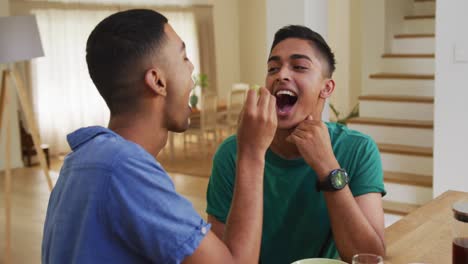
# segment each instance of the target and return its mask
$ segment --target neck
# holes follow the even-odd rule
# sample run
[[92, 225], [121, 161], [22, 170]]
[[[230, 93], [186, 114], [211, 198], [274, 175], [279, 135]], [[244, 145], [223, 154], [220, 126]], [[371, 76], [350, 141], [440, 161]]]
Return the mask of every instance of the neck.
[[270, 149], [276, 154], [285, 159], [292, 159], [299, 158], [302, 156], [301, 155], [298, 149], [295, 144], [286, 141], [286, 138], [295, 130], [293, 129], [277, 129], [273, 140], [270, 146]]
[[111, 116], [108, 128], [121, 136], [127, 140], [134, 142], [142, 147], [155, 158], [166, 144], [168, 135], [168, 130], [163, 127], [160, 116], [154, 114], [142, 113], [132, 113], [130, 114], [124, 114], [116, 116]]

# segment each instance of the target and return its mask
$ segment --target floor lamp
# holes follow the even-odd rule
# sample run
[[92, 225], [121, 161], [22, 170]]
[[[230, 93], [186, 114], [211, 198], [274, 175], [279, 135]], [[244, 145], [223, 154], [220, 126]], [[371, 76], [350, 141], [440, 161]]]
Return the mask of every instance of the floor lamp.
[[[11, 88], [9, 84], [13, 84], [12, 86], [18, 97], [27, 125], [30, 130], [41, 167], [45, 174], [49, 189], [52, 190], [53, 185], [49, 173], [44, 153], [42, 152], [39, 134], [32, 110], [30, 102], [27, 95], [24, 83], [12, 66], [2, 71], [0, 97], [0, 137], [2, 129], [6, 132], [5, 149], [5, 174], [4, 179], [5, 183], [4, 187], [5, 205], [5, 246], [4, 263], [11, 263], [11, 167], [10, 154], [11, 150], [10, 141], [10, 109], [9, 104]], [[12, 16], [10, 17], [0, 17], [0, 64], [8, 64], [32, 59], [43, 56], [43, 51], [37, 24], [34, 16]]]

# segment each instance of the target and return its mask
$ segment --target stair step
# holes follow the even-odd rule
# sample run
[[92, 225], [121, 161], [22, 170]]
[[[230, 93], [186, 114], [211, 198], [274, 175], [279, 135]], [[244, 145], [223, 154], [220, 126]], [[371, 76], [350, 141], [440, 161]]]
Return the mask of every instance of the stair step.
[[433, 121], [406, 120], [386, 119], [380, 118], [362, 117], [358, 117], [356, 118], [352, 118], [347, 121], [348, 124], [357, 124], [376, 125], [383, 126], [400, 127], [417, 128], [432, 129], [433, 127]]
[[394, 95], [374, 95], [365, 95], [359, 97], [359, 116], [362, 118], [375, 118], [379, 119], [402, 120], [429, 121], [433, 122], [434, 116], [434, 110], [433, 97]]
[[435, 79], [433, 74], [412, 74], [392, 73], [377, 73], [375, 74], [371, 74], [369, 77], [372, 79], [406, 79], [425, 80], [433, 80]]
[[424, 19], [435, 19], [435, 15], [434, 14], [432, 15], [413, 15], [405, 16], [404, 19], [407, 20]]
[[433, 185], [433, 177], [431, 176], [427, 176], [423, 175], [413, 174], [398, 172], [385, 171], [384, 174], [384, 181], [387, 182], [403, 184], [416, 186], [427, 187], [432, 187]]
[[402, 28], [399, 30], [402, 30], [394, 33], [400, 34], [406, 35], [404, 34], [415, 35], [413, 34], [419, 35], [424, 34], [435, 35], [435, 15], [428, 15], [425, 14], [421, 15], [414, 15], [406, 16], [403, 22]]
[[406, 215], [419, 208], [419, 206], [417, 205], [412, 204], [395, 202], [387, 201], [383, 201], [383, 208], [385, 213], [400, 215]]
[[433, 158], [426, 156], [404, 155], [397, 153], [381, 152], [382, 166], [384, 171], [388, 171], [405, 173], [421, 175], [433, 175], [434, 172], [433, 167]]
[[[434, 138], [433, 124], [432, 120], [421, 120], [423, 121], [393, 119], [370, 116], [367, 110], [368, 117], [362, 117], [354, 118], [348, 121], [348, 127], [353, 130], [359, 131], [373, 138], [377, 142], [381, 144], [389, 144], [392, 146], [403, 146], [419, 148], [428, 148], [431, 152], [433, 145], [433, 136]], [[404, 154], [409, 151], [405, 151], [401, 154]]]
[[402, 96], [392, 95], [363, 95], [359, 97], [359, 100], [377, 101], [396, 102], [401, 102], [422, 103], [427, 103], [431, 104], [435, 102], [433, 97], [423, 96], [408, 96], [400, 95]]
[[400, 154], [405, 155], [418, 156], [429, 157], [433, 157], [433, 149], [429, 147], [419, 147], [403, 145], [389, 144], [378, 144], [378, 149], [379, 147], [380, 152], [387, 153]]
[[397, 34], [393, 37], [397, 39], [408, 38], [435, 38], [435, 34]]
[[434, 97], [434, 80], [408, 79], [391, 79], [369, 78], [364, 85], [364, 90], [367, 94], [384, 95], [394, 95], [398, 96], [402, 95], [411, 96], [425, 96]]
[[408, 203], [416, 205], [423, 205], [432, 200], [433, 195], [433, 191], [432, 187], [426, 187], [410, 185], [401, 184], [388, 182], [384, 182], [385, 186], [385, 190], [387, 191], [387, 195], [383, 197], [384, 202], [385, 201], [397, 202], [402, 203]]
[[396, 54], [388, 53], [382, 55], [382, 58], [435, 58], [435, 54]]
[[413, 9], [411, 13], [414, 15], [428, 15], [435, 14], [436, 9], [435, 6], [435, 2], [431, 1], [426, 1], [422, 2], [414, 2], [413, 5]]
[[[421, 34], [411, 34], [415, 31], [414, 27], [410, 33], [405, 33], [397, 35], [392, 40], [390, 53], [401, 53], [405, 54], [424, 53], [435, 53], [435, 34], [427, 32], [417, 32]], [[415, 27], [418, 29], [421, 25]], [[406, 30], [410, 30], [410, 28], [406, 28]], [[426, 26], [422, 27], [426, 29]], [[406, 21], [407, 23], [410, 21]]]
[[400, 74], [409, 75], [433, 75], [435, 71], [435, 58], [416, 58], [406, 57], [404, 58], [386, 57], [382, 59], [381, 72], [402, 75]]

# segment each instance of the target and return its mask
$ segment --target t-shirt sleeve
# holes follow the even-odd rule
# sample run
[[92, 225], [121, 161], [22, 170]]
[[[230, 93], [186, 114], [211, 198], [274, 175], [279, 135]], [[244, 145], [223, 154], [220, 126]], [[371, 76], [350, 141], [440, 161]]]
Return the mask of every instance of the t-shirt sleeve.
[[358, 196], [369, 193], [381, 193], [383, 197], [386, 193], [384, 186], [382, 163], [378, 148], [375, 142], [369, 137], [365, 137], [358, 145], [356, 152], [356, 161], [351, 171], [349, 171], [350, 177], [350, 188], [354, 196]]
[[207, 213], [223, 223], [226, 223], [230, 208], [233, 196], [236, 168], [235, 159], [236, 155], [235, 150], [235, 142], [224, 142], [230, 144], [221, 144], [213, 159], [213, 164], [212, 171], [208, 185], [207, 194], [207, 207], [206, 211]]
[[153, 160], [142, 158], [125, 157], [118, 160], [118, 164], [115, 164], [114, 173], [109, 179], [106, 195], [102, 205], [102, 216], [111, 234], [137, 254], [156, 263], [179, 263], [194, 252], [211, 227], [197, 213], [190, 202], [176, 193], [173, 183], [165, 171]]

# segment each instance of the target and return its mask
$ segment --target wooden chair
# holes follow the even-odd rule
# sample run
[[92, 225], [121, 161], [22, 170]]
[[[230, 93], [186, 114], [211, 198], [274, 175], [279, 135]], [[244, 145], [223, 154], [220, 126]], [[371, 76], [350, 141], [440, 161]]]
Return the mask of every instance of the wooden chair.
[[217, 130], [217, 95], [207, 93], [202, 96], [202, 101], [203, 103], [202, 108], [198, 114], [192, 115], [191, 120], [190, 126], [184, 133], [184, 152], [188, 151], [187, 150], [186, 145], [188, 141], [188, 138], [194, 135], [197, 137], [197, 143], [199, 148], [201, 152], [205, 152], [207, 147], [204, 143], [209, 143], [208, 138], [209, 134], [212, 133], [214, 137], [214, 142], [216, 143], [218, 139]]
[[245, 102], [246, 94], [249, 88], [249, 85], [244, 83], [237, 83], [233, 85], [230, 93], [228, 109], [227, 110], [227, 116], [226, 120], [229, 131], [229, 133], [235, 132], [237, 128], [239, 115]]
[[[22, 123], [20, 119], [19, 124], [20, 122], [20, 133], [21, 135], [20, 139], [21, 143], [21, 147], [23, 162], [26, 158], [26, 164], [28, 167], [32, 166], [31, 157], [37, 155], [37, 153], [34, 147], [32, 136], [27, 132]], [[49, 145], [45, 144], [41, 144], [41, 148], [45, 155], [48, 168], [50, 168], [49, 147]]]

